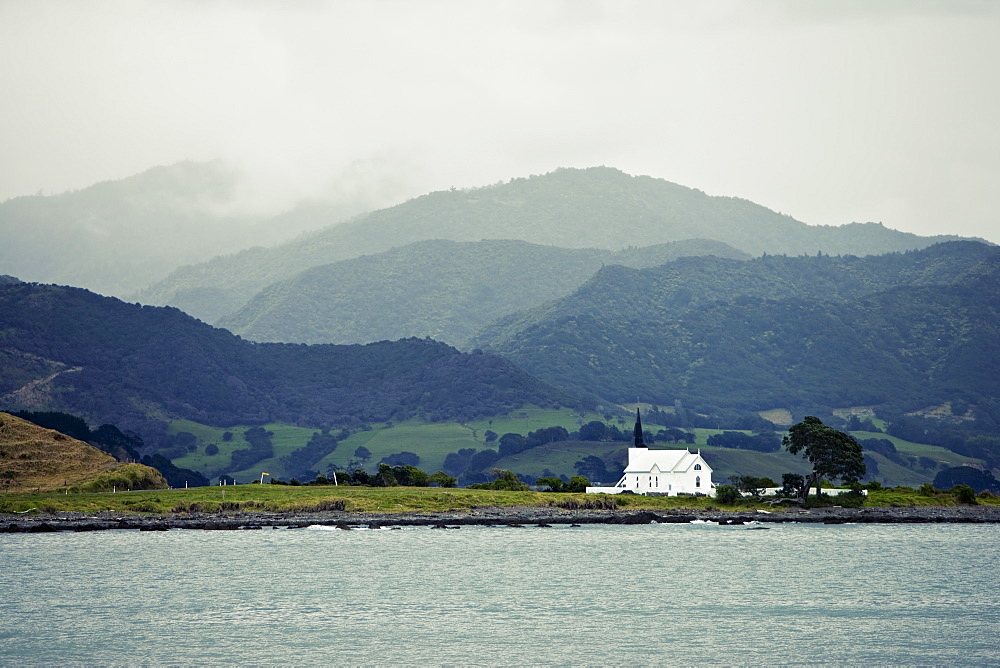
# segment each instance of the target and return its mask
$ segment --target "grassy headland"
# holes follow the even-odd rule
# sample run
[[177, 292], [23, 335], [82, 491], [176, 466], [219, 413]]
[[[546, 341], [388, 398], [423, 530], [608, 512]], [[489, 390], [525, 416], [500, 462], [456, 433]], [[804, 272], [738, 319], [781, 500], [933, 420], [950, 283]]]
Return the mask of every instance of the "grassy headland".
[[[664, 511], [682, 509], [702, 510], [721, 509], [737, 511], [774, 510], [769, 504], [745, 500], [734, 506], [723, 506], [715, 499], [704, 497], [651, 497], [627, 495], [610, 496], [600, 495], [460, 489], [400, 487], [389, 488], [263, 485], [241, 485], [109, 493], [69, 493], [63, 492], [7, 493], [0, 495], [0, 513], [52, 513], [65, 512], [96, 513], [104, 511], [127, 514], [152, 514], [258, 512], [295, 513], [337, 510], [359, 513], [437, 513], [491, 506], [562, 507], [588, 507], [602, 506], [608, 509]], [[863, 507], [926, 507], [959, 505], [956, 493], [902, 488], [871, 490]], [[976, 499], [980, 505], [1000, 506], [1000, 498], [984, 495]]]

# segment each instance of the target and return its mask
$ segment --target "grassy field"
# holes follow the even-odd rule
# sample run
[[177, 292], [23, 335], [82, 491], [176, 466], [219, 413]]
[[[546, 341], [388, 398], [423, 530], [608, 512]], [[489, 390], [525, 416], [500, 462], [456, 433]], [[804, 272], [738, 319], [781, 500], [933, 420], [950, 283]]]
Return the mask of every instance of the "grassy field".
[[[315, 511], [328, 509], [334, 501], [344, 501], [345, 510], [355, 512], [438, 512], [488, 506], [545, 506], [567, 501], [586, 502], [598, 498], [593, 495], [460, 489], [399, 487], [388, 488], [264, 485], [242, 485], [110, 494], [18, 493], [0, 493], [0, 514], [26, 511], [95, 513], [102, 511], [129, 513], [160, 513], [247, 511]], [[708, 499], [672, 499], [635, 496], [626, 496], [619, 499], [619, 507], [649, 508], [702, 507], [710, 505]]]
[[[414, 419], [389, 425], [377, 424], [369, 430], [356, 432], [339, 444], [336, 450], [316, 464], [313, 469], [325, 474], [328, 466], [346, 467], [360, 445], [372, 452], [365, 468], [372, 470], [383, 457], [403, 451], [415, 452], [420, 458], [419, 468], [431, 472], [441, 469], [447, 454], [464, 448], [495, 449], [498, 444], [485, 442], [488, 429], [499, 435], [510, 432], [523, 435], [541, 428], [558, 425], [572, 432], [590, 420], [604, 420], [596, 413], [580, 413], [567, 409], [556, 410], [529, 408], [515, 411], [507, 416], [464, 423], [449, 422], [427, 423]], [[280, 462], [281, 458], [307, 443], [316, 429], [280, 424], [264, 425], [272, 433], [275, 456], [241, 471], [230, 469], [230, 456], [233, 450], [249, 447], [243, 438], [246, 425], [229, 428], [233, 440], [226, 442], [221, 438], [226, 429], [210, 427], [187, 421], [176, 421], [170, 426], [171, 433], [188, 432], [197, 438], [197, 449], [174, 461], [176, 465], [211, 475], [223, 470], [242, 482], [258, 479], [262, 471], [286, 480], [291, 477]], [[685, 447], [702, 449], [709, 457], [716, 483], [724, 482], [732, 475], [769, 476], [779, 482], [783, 472], [804, 473], [809, 469], [803, 459], [783, 452], [763, 453], [707, 446], [708, 437], [726, 430], [696, 428], [694, 445]], [[499, 460], [496, 466], [535, 476], [548, 472], [575, 476], [574, 464], [588, 455], [596, 455], [608, 462], [625, 461], [627, 442], [613, 443], [553, 443]], [[853, 432], [858, 439], [883, 438], [892, 441], [900, 453], [914, 457], [929, 457], [941, 467], [978, 462], [940, 447], [909, 442], [877, 432]], [[879, 455], [873, 455], [879, 466], [878, 478], [883, 484], [917, 486], [933, 480], [936, 468], [904, 467]], [[631, 429], [631, 418], [615, 419], [611, 422], [626, 430]], [[219, 449], [218, 455], [208, 455], [204, 449], [213, 442]], [[662, 425], [645, 424], [646, 429], [656, 432]], [[609, 471], [609, 476], [617, 479], [618, 471]]]
[[[510, 432], [524, 434], [540, 428], [559, 425], [570, 431], [579, 429], [580, 424], [604, 418], [595, 413], [578, 414], [568, 409], [546, 409], [528, 408], [513, 412], [510, 416], [461, 424], [453, 422], [427, 423], [414, 419], [388, 425], [374, 425], [370, 430], [356, 432], [339, 444], [336, 450], [318, 463], [315, 468], [322, 473], [332, 464], [343, 467], [353, 458], [355, 450], [360, 446], [366, 447], [372, 455], [367, 467], [373, 470], [374, 464], [386, 456], [403, 451], [416, 452], [420, 457], [420, 468], [432, 472], [440, 469], [447, 454], [463, 448], [496, 448], [496, 444], [486, 444], [486, 431], [491, 430], [500, 435]], [[171, 422], [169, 433], [185, 432], [193, 434], [197, 440], [197, 449], [174, 460], [175, 465], [209, 475], [223, 470], [242, 482], [258, 478], [262, 471], [287, 480], [289, 474], [279, 460], [293, 451], [306, 445], [316, 429], [298, 427], [277, 423], [263, 425], [266, 430], [273, 432], [274, 457], [264, 460], [245, 470], [230, 470], [230, 459], [232, 451], [250, 447], [242, 435], [250, 425], [216, 428], [184, 420]], [[205, 450], [209, 444], [215, 444], [219, 449], [216, 455], [208, 455]], [[224, 442], [222, 434], [228, 430], [232, 435], [232, 440]], [[571, 462], [566, 474], [573, 474]]]
[[[128, 514], [168, 514], [172, 513], [253, 511], [274, 512], [329, 510], [335, 502], [343, 502], [345, 510], [353, 512], [439, 512], [489, 506], [547, 506], [570, 502], [583, 503], [597, 499], [607, 499], [623, 509], [646, 509], [662, 511], [673, 509], [704, 509], [721, 507], [715, 499], [687, 497], [650, 497], [626, 495], [615, 496], [457, 489], [396, 487], [386, 488], [269, 485], [265, 484], [117, 493], [0, 493], [0, 513], [79, 512], [91, 514], [104, 511]], [[945, 492], [927, 496], [908, 487], [871, 491], [864, 506], [956, 506], [954, 496]], [[762, 504], [745, 503], [735, 507], [741, 510], [770, 508]], [[982, 504], [999, 505], [1000, 498], [981, 499]]]

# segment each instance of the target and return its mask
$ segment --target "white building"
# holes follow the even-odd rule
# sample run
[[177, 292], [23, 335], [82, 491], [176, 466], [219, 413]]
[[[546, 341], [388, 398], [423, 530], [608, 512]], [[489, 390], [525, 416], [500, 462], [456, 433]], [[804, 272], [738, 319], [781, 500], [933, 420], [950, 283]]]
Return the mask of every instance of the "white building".
[[645, 445], [638, 408], [634, 430], [634, 446], [628, 449], [628, 461], [622, 477], [614, 487], [587, 487], [587, 493], [619, 494], [627, 491], [640, 495], [654, 494], [670, 496], [681, 494], [715, 496], [715, 487], [712, 481], [712, 470], [699, 452], [693, 453], [688, 450], [651, 450]]

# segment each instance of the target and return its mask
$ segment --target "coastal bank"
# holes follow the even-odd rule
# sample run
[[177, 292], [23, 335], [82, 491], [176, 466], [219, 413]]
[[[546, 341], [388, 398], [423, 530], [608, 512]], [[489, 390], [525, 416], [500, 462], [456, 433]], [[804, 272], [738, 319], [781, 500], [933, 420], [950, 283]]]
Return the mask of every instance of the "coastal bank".
[[298, 529], [318, 525], [344, 529], [409, 527], [458, 528], [465, 526], [502, 526], [514, 528], [548, 528], [558, 525], [675, 523], [708, 522], [726, 526], [765, 526], [792, 522], [820, 524], [869, 523], [1000, 523], [1000, 505], [968, 505], [964, 506], [917, 506], [845, 508], [839, 507], [776, 509], [771, 511], [755, 510], [676, 509], [660, 511], [644, 509], [576, 510], [542, 506], [487, 506], [453, 511], [388, 513], [337, 511], [301, 512], [204, 512], [165, 514], [133, 514], [105, 511], [92, 514], [73, 512], [0, 514], [0, 533], [34, 533], [68, 531], [135, 530], [141, 531]]

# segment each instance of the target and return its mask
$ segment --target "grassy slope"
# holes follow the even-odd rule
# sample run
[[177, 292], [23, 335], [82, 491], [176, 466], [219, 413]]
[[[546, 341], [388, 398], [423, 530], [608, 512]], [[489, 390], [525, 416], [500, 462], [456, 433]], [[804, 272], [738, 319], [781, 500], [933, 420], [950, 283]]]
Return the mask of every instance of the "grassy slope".
[[122, 464], [109, 455], [85, 443], [5, 413], [0, 413], [0, 490], [36, 489], [40, 490], [65, 489], [111, 489], [116, 486], [121, 487], [166, 487], [166, 483], [158, 472], [138, 464]]
[[[453, 422], [425, 423], [415, 419], [356, 433], [340, 443], [336, 451], [319, 462], [315, 469], [324, 473], [329, 464], [345, 467], [359, 445], [367, 447], [373, 455], [365, 467], [371, 470], [385, 456], [403, 451], [415, 452], [421, 457], [419, 467], [429, 472], [441, 469], [446, 454], [463, 448], [496, 449], [496, 443], [485, 443], [485, 432], [490, 429], [499, 435], [510, 432], [522, 434], [558, 424], [571, 432], [590, 420], [602, 420], [601, 416], [593, 413], [581, 415], [569, 409], [523, 409], [504, 417], [458, 424]], [[804, 459], [782, 452], [764, 453], [707, 446], [707, 438], [720, 430], [695, 428], [696, 443], [689, 447], [702, 449], [714, 471], [713, 477], [717, 484], [736, 474], [773, 477], [778, 483], [784, 472], [805, 474], [810, 468]], [[607, 461], [624, 460], [628, 443], [592, 443], [569, 442], [550, 444], [498, 460], [497, 466], [537, 476], [547, 469], [557, 474], [575, 475], [574, 463], [589, 455], [595, 455]], [[248, 447], [242, 436], [245, 427], [230, 428], [234, 440], [222, 442], [223, 430], [184, 421], [172, 423], [171, 432], [186, 431], [198, 437], [198, 450], [174, 461], [177, 465], [207, 473], [227, 469], [231, 451]], [[264, 428], [274, 432], [275, 457], [259, 463], [244, 471], [228, 471], [239, 481], [246, 482], [260, 477], [261, 471], [285, 479], [290, 477], [278, 460], [292, 451], [306, 444], [315, 430], [271, 423]], [[856, 438], [887, 438], [903, 454], [917, 457], [926, 456], [948, 466], [979, 462], [936, 446], [914, 443], [879, 433], [855, 431]], [[879, 455], [873, 455], [879, 466], [878, 480], [889, 485], [919, 486], [934, 479], [935, 470], [910, 470]], [[218, 444], [219, 454], [211, 457], [203, 453], [208, 442]], [[647, 424], [646, 428], [655, 432], [661, 425]], [[609, 471], [616, 480], [618, 471]], [[658, 444], [658, 447], [683, 447]], [[631, 428], [627, 421], [620, 427]]]
[[[470, 422], [464, 425], [452, 422], [426, 423], [414, 419], [394, 424], [390, 427], [376, 425], [372, 430], [358, 432], [341, 442], [335, 451], [319, 462], [316, 469], [323, 473], [330, 464], [345, 466], [359, 446], [365, 446], [372, 454], [368, 469], [385, 456], [403, 451], [416, 452], [421, 458], [419, 467], [430, 472], [440, 469], [447, 454], [463, 448], [485, 449], [498, 447], [485, 442], [485, 431], [492, 430], [498, 434], [510, 432], [522, 434], [545, 427], [560, 425], [571, 431], [590, 420], [601, 419], [597, 414], [580, 415], [568, 409], [546, 409], [528, 408], [516, 411], [507, 417]], [[170, 433], [185, 432], [194, 434], [198, 440], [198, 449], [174, 460], [176, 466], [193, 469], [206, 474], [225, 469], [240, 482], [260, 477], [261, 472], [284, 478], [289, 477], [278, 459], [307, 444], [315, 430], [279, 424], [263, 425], [266, 430], [274, 432], [273, 440], [275, 457], [261, 462], [243, 471], [228, 470], [232, 450], [250, 447], [243, 438], [246, 426], [230, 427], [233, 439], [227, 443], [221, 439], [227, 429], [210, 427], [187, 421], [174, 421], [170, 428]], [[219, 454], [212, 456], [205, 454], [205, 448], [211, 442], [219, 446]], [[572, 461], [566, 472], [572, 474]]]

